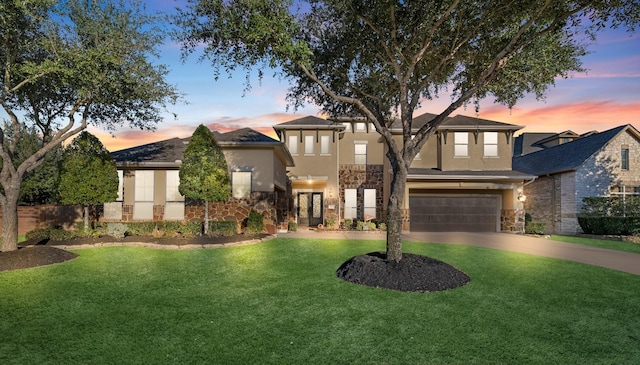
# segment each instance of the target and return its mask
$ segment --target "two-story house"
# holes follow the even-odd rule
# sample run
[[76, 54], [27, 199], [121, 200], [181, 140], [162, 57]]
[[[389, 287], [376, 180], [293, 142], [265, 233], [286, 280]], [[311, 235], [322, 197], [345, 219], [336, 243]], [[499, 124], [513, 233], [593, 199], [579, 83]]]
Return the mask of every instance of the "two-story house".
[[[405, 192], [403, 229], [416, 231], [522, 231], [524, 227], [524, 214], [522, 208], [524, 182], [534, 179], [531, 175], [511, 170], [513, 133], [523, 127], [502, 123], [457, 115], [446, 120], [431, 139], [424, 146], [411, 165]], [[385, 146], [372, 124], [360, 119], [343, 119], [327, 120], [315, 117], [305, 117], [273, 126], [280, 140], [286, 144], [295, 161], [295, 166], [289, 169], [297, 222], [302, 225], [316, 226], [330, 216], [356, 220], [385, 219], [391, 172], [385, 157]], [[415, 130], [436, 116], [424, 114], [413, 119]], [[402, 128], [397, 124], [391, 128], [400, 143]]]

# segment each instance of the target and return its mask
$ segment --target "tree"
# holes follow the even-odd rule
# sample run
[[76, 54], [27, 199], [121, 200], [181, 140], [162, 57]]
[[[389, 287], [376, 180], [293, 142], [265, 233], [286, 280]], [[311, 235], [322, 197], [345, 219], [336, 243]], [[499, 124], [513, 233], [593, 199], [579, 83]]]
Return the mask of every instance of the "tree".
[[[221, 69], [229, 73], [239, 67], [248, 71], [247, 78], [253, 68], [271, 68], [292, 81], [288, 98], [296, 107], [311, 99], [331, 115], [358, 115], [372, 121], [388, 150], [387, 157], [393, 172], [387, 211], [387, 259], [398, 262], [402, 257], [401, 232], [401, 210], [408, 169], [415, 155], [449, 114], [461, 106], [491, 96], [498, 102], [511, 106], [528, 92], [541, 98], [557, 76], [566, 77], [570, 71], [583, 71], [579, 57], [585, 53], [586, 41], [604, 27], [626, 25], [633, 29], [638, 22], [639, 10], [635, 0], [538, 1], [528, 0], [469, 1], [313, 0], [295, 7], [290, 0], [228, 0], [194, 1], [185, 9], [180, 9], [174, 22], [179, 28], [174, 37], [183, 44], [184, 56], [203, 48], [202, 58], [211, 60], [217, 78]], [[452, 103], [417, 131], [412, 130], [413, 113], [417, 107], [447, 93]], [[398, 118], [403, 128], [401, 144], [394, 141], [389, 126]]]
[[[18, 205], [56, 204], [58, 197], [58, 171], [63, 149], [61, 144], [53, 149], [48, 153], [41, 165], [24, 175], [20, 188], [20, 192]], [[14, 165], [19, 165], [30, 156], [43, 146], [43, 140], [42, 135], [35, 127], [26, 125], [22, 122], [19, 127], [21, 139], [17, 143], [13, 161]], [[8, 148], [13, 139], [12, 129], [6, 120], [2, 129], [8, 132], [4, 137], [4, 148]], [[0, 158], [0, 171], [3, 162]], [[0, 192], [4, 191], [0, 184]]]
[[[138, 2], [112, 0], [70, 0], [61, 2], [49, 0], [8, 0], [0, 3], [0, 104], [8, 117], [13, 137], [9, 144], [1, 143], [0, 156], [3, 162], [0, 179], [3, 191], [0, 195], [3, 217], [1, 251], [17, 250], [17, 205], [21, 184], [26, 174], [41, 165], [49, 153], [67, 139], [81, 132], [90, 124], [112, 130], [125, 124], [142, 129], [151, 129], [162, 120], [162, 111], [167, 104], [175, 102], [178, 96], [174, 88], [165, 81], [166, 67], [153, 61], [157, 47], [163, 40], [163, 30], [158, 27], [157, 16], [145, 13]], [[20, 162], [16, 158], [17, 146], [25, 136], [21, 131], [22, 124], [35, 127], [42, 136], [43, 143], [36, 151]], [[6, 132], [1, 129], [0, 140]]]
[[88, 132], [84, 131], [75, 138], [69, 146], [65, 148], [64, 155], [60, 170], [59, 192], [61, 203], [72, 205], [79, 204], [84, 206], [84, 226], [85, 234], [90, 229], [89, 214], [89, 207], [115, 201], [118, 195], [119, 180], [116, 166], [110, 153], [97, 138]]
[[225, 201], [229, 200], [231, 193], [229, 173], [225, 157], [221, 148], [217, 143], [211, 131], [205, 126], [201, 124], [195, 130], [185, 150], [179, 173], [179, 192], [187, 198], [205, 201], [204, 231], [205, 235], [209, 233], [209, 201]]

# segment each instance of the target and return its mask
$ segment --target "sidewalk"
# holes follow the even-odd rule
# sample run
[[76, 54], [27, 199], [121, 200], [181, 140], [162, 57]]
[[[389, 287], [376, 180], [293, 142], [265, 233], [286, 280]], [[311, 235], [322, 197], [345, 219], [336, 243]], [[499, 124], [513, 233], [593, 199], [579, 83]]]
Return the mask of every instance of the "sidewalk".
[[[471, 245], [561, 259], [579, 262], [634, 274], [640, 276], [640, 254], [630, 253], [555, 241], [548, 239], [509, 233], [480, 233], [458, 232], [408, 232], [403, 234], [403, 240], [411, 241]], [[386, 232], [338, 231], [321, 232], [314, 230], [300, 230], [296, 232], [279, 233], [277, 237], [288, 238], [331, 239], [347, 239], [386, 240]]]

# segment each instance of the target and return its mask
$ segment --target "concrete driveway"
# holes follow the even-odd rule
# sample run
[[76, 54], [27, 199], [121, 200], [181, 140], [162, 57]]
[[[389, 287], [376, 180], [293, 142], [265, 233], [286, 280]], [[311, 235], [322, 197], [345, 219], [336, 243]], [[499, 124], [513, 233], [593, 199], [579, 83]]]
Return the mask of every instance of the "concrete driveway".
[[[509, 233], [479, 233], [457, 232], [412, 232], [403, 234], [404, 240], [412, 241], [470, 245], [556, 258], [579, 262], [634, 274], [640, 276], [640, 254], [636, 254], [581, 245], [559, 242], [548, 239]], [[387, 235], [383, 232], [365, 232], [355, 231], [321, 232], [313, 230], [300, 230], [296, 232], [279, 233], [277, 237], [288, 238], [303, 238], [360, 239], [385, 240]]]

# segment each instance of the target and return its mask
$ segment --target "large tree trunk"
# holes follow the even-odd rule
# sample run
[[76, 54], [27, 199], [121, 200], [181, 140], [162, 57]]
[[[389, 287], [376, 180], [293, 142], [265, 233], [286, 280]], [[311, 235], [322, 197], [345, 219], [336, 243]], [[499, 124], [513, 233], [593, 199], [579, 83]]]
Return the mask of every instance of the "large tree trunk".
[[402, 207], [406, 183], [407, 171], [399, 166], [393, 166], [393, 177], [391, 183], [389, 200], [387, 204], [387, 243], [386, 252], [387, 260], [391, 261], [398, 262], [402, 259]]
[[209, 201], [205, 200], [204, 223], [204, 234], [207, 235], [209, 234], [209, 207], [208, 202]]
[[5, 189], [4, 199], [2, 201], [2, 243], [0, 247], [0, 252], [15, 251], [18, 247], [18, 217], [17, 204], [20, 188], [20, 183], [13, 182], [8, 189]]

